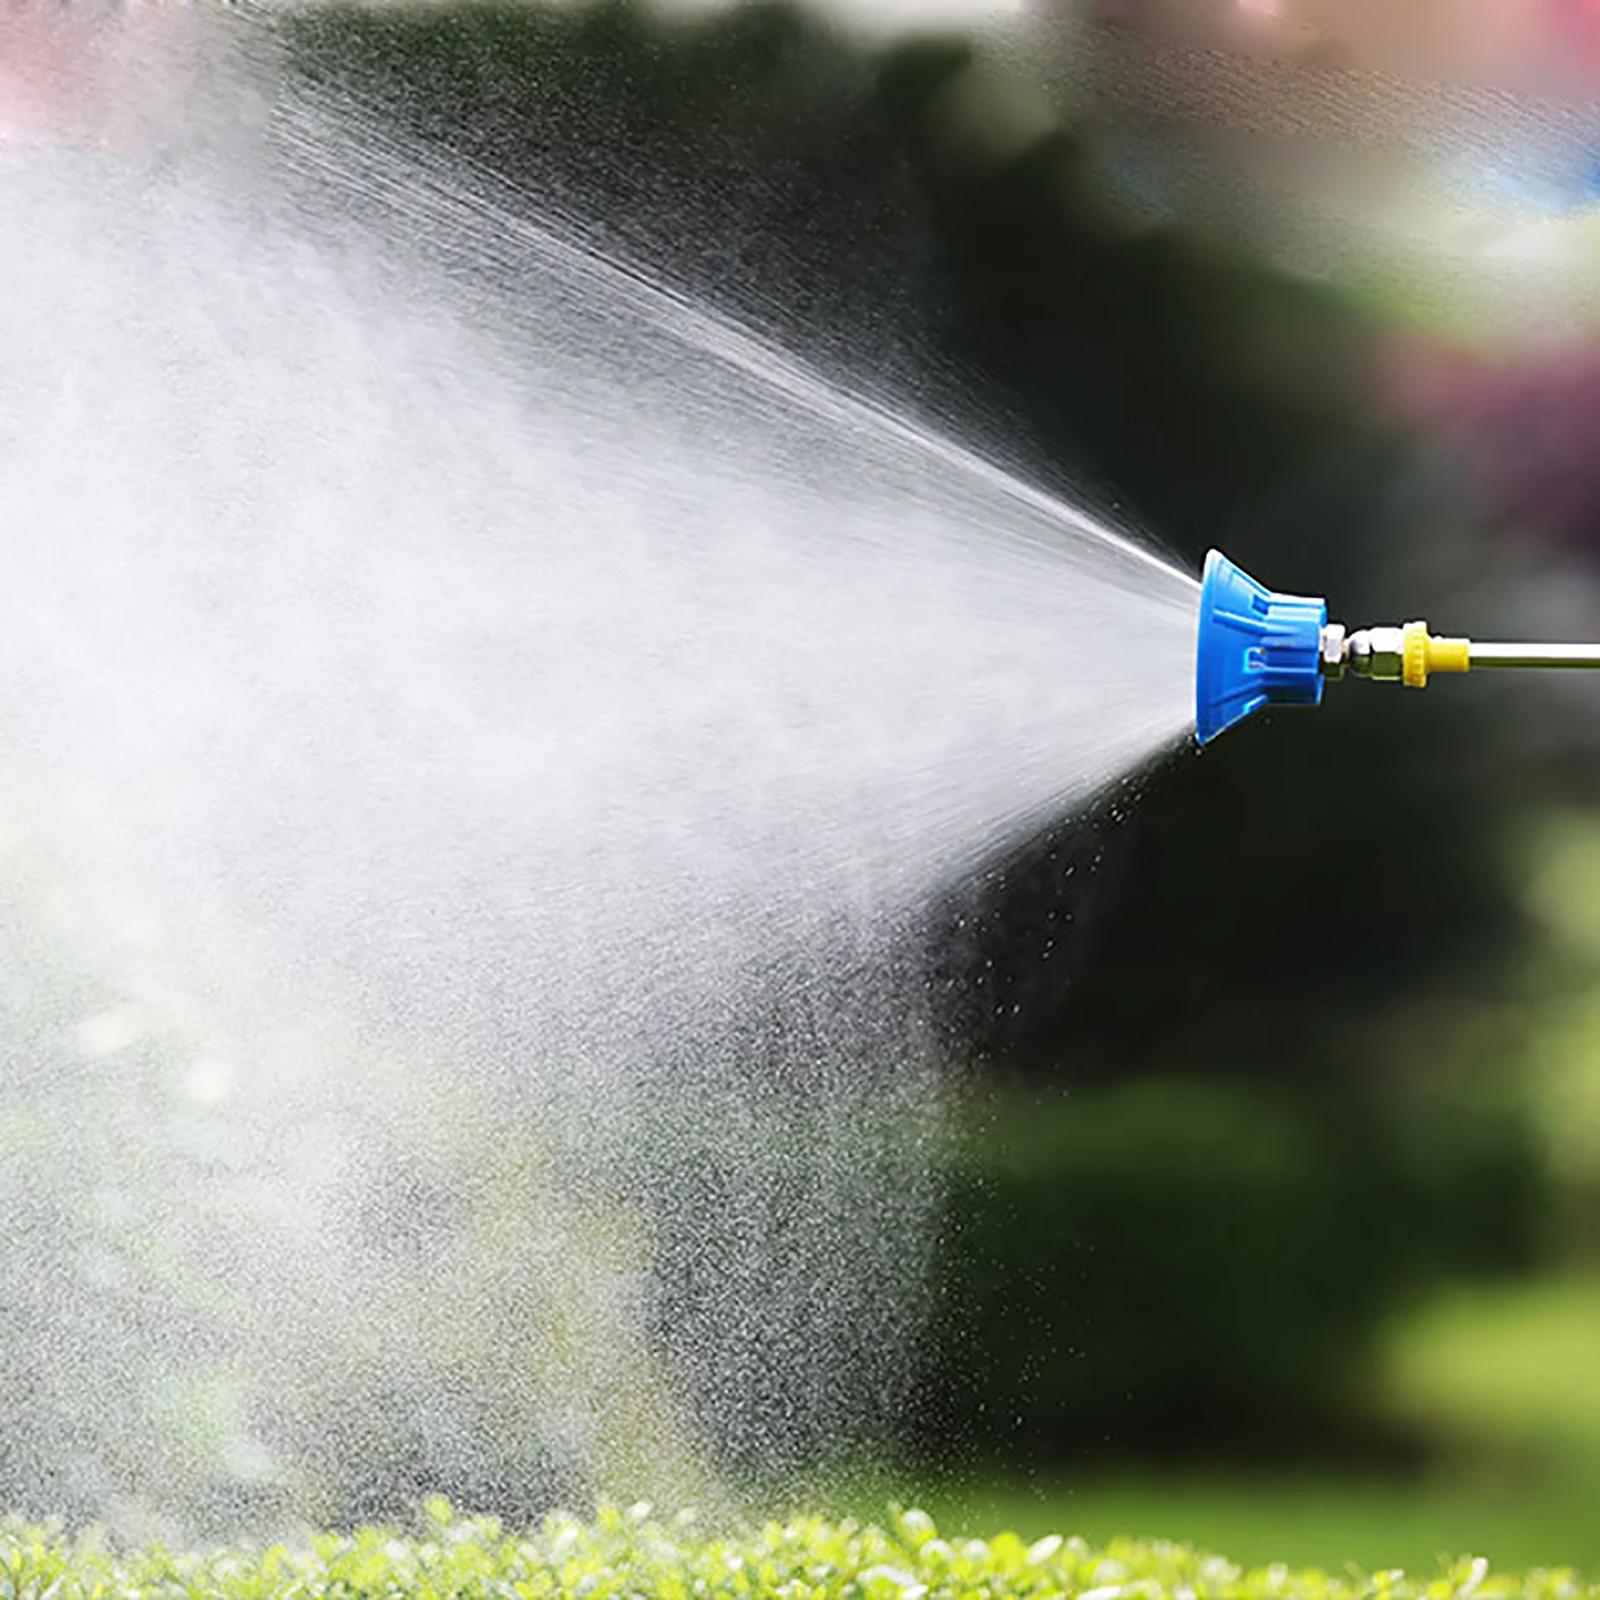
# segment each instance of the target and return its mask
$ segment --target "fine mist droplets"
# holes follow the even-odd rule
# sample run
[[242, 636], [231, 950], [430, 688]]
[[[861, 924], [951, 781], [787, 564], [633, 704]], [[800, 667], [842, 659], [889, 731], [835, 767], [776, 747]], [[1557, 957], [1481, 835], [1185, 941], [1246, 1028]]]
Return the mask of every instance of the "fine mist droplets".
[[[895, 1419], [924, 1297], [946, 1045], [930, 1009], [922, 918], [936, 896], [1182, 736], [1190, 715], [1195, 587], [1187, 577], [898, 414], [835, 387], [640, 272], [618, 268], [437, 153], [399, 147], [365, 112], [291, 97], [266, 147], [0, 168], [0, 341], [21, 381], [0, 393], [6, 583], [0, 587], [0, 764], [4, 971], [18, 1000], [0, 1123], [31, 1131], [11, 1183], [30, 1208], [1, 1246], [10, 1281], [52, 1283], [63, 1259], [99, 1263], [0, 1332], [0, 1381], [38, 1397], [0, 1448], [0, 1494], [25, 1510], [218, 1528], [395, 1516], [426, 1493], [517, 1519], [598, 1493], [700, 1503], [877, 1440]], [[38, 1482], [29, 1461], [69, 1463]]]

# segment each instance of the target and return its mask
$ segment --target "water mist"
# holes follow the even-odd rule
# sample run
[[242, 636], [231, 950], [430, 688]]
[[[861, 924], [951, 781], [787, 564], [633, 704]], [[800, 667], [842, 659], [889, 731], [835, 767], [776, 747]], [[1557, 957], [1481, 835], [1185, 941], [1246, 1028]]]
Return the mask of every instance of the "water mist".
[[182, 151], [9, 153], [0, 164], [0, 882], [6, 1303], [0, 1310], [0, 1377], [11, 1400], [0, 1492], [20, 1508], [200, 1530], [396, 1513], [427, 1492], [518, 1517], [596, 1492], [712, 1502], [729, 1487], [871, 1439], [903, 1394], [921, 1301], [944, 1054], [923, 988], [918, 919], [936, 892], [1183, 735], [1191, 716], [1195, 589], [1189, 577], [906, 419], [831, 386], [716, 316], [510, 207], [478, 177], [390, 140], [369, 115], [286, 93], [259, 138], [214, 125]]

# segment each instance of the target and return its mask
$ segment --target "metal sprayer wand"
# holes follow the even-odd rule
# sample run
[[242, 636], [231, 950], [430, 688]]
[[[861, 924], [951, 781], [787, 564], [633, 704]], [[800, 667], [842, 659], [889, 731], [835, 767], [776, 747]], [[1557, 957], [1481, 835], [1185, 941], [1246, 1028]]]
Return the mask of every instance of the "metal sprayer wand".
[[1321, 630], [1319, 652], [1323, 676], [1336, 679], [1348, 674], [1380, 681], [1399, 681], [1410, 687], [1425, 687], [1431, 674], [1495, 668], [1600, 668], [1600, 644], [1566, 643], [1495, 643], [1432, 636], [1425, 622], [1417, 621], [1398, 627], [1373, 627], [1347, 634], [1340, 623], [1325, 624]]

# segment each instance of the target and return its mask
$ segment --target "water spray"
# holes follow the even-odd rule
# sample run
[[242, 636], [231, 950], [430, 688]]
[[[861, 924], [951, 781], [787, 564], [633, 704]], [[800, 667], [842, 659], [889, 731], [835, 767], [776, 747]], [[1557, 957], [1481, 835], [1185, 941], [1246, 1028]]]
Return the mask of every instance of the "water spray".
[[1355, 677], [1424, 689], [1434, 674], [1505, 668], [1600, 668], [1600, 643], [1498, 643], [1432, 635], [1425, 621], [1352, 630], [1328, 619], [1326, 599], [1270, 591], [1214, 549], [1206, 557], [1200, 599], [1196, 683], [1196, 722], [1201, 745], [1267, 705], [1318, 705], [1327, 681]]

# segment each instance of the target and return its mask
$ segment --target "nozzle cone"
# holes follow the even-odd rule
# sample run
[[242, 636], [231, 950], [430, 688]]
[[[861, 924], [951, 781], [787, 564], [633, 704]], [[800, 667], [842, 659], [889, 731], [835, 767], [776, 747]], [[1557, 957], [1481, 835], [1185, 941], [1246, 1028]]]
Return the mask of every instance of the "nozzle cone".
[[1196, 674], [1196, 728], [1201, 745], [1268, 704], [1318, 705], [1323, 693], [1322, 638], [1328, 617], [1325, 599], [1271, 592], [1214, 549], [1207, 554], [1201, 587]]

